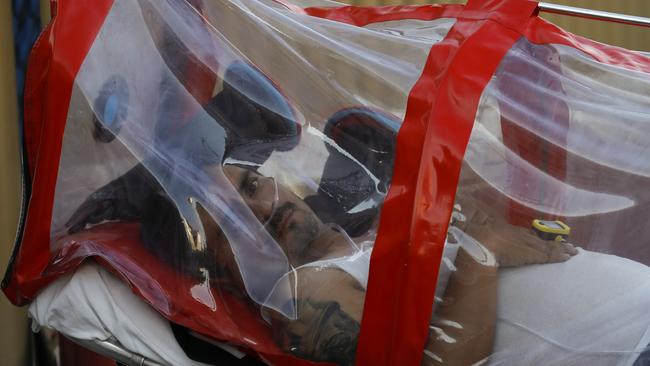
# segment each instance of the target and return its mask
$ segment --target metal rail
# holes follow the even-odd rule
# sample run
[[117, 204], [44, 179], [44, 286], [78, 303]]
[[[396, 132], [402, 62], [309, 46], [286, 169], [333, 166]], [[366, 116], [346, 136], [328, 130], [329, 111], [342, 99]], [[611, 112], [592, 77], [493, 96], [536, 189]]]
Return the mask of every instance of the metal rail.
[[542, 12], [574, 16], [589, 19], [601, 20], [606, 21], [650, 28], [650, 18], [636, 16], [596, 10], [580, 8], [562, 5], [540, 2], [538, 5], [538, 9]]
[[112, 359], [122, 364], [129, 366], [164, 366], [154, 361], [146, 358], [140, 355], [130, 351], [121, 346], [117, 341], [112, 342], [111, 340], [104, 341], [98, 340], [87, 340], [79, 339], [65, 335], [65, 337], [82, 346], [88, 349]]

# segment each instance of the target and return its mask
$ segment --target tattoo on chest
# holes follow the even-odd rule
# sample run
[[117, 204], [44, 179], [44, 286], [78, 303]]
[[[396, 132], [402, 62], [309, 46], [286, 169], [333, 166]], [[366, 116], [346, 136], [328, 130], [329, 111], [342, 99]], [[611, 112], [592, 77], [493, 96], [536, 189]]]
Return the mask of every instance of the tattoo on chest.
[[299, 356], [317, 361], [335, 363], [341, 365], [353, 365], [360, 327], [360, 323], [342, 309], [338, 302], [326, 301], [321, 302], [308, 299], [298, 301], [299, 319], [290, 323], [287, 330], [290, 341], [290, 350]]

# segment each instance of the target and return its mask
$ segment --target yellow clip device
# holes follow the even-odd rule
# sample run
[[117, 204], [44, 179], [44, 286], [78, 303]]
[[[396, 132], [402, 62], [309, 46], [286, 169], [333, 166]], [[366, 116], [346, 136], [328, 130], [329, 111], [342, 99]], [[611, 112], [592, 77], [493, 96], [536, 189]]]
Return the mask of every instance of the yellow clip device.
[[536, 232], [538, 236], [544, 240], [565, 241], [567, 240], [570, 233], [570, 227], [561, 221], [556, 220], [552, 221], [548, 220], [541, 220], [535, 219], [532, 223], [532, 227]]

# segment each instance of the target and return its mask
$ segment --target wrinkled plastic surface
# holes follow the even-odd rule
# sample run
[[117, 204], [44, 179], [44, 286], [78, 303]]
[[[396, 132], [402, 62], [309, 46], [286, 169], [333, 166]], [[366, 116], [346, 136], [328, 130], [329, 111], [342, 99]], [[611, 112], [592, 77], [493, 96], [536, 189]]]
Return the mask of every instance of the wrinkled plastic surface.
[[[219, 298], [232, 297], [258, 305], [258, 321], [275, 330], [278, 345], [285, 351], [316, 361], [349, 362], [357, 343], [350, 339], [336, 349], [319, 343], [320, 333], [332, 332], [316, 322], [310, 311], [323, 316], [321, 308], [330, 308], [354, 337], [358, 331], [370, 256], [380, 209], [391, 178], [395, 135], [399, 129], [409, 91], [420, 75], [430, 46], [443, 38], [453, 19], [376, 23], [365, 29], [293, 13], [274, 2], [210, 2], [200, 9], [183, 2], [163, 1], [115, 2], [76, 78], [64, 138], [56, 189], [51, 233], [54, 258], [46, 273], [62, 271], [84, 256], [100, 256], [137, 288], [154, 307], [172, 319], [185, 311], [186, 301], [194, 301], [200, 310], [224, 314], [237, 324], [239, 315]], [[122, 237], [144, 247], [167, 270], [173, 270], [172, 279], [128, 260], [105, 245]], [[339, 286], [355, 286], [345, 313], [327, 295]], [[255, 29], [260, 38], [251, 43], [249, 29]], [[225, 335], [228, 341], [244, 342]], [[301, 321], [306, 329], [295, 329]]]
[[[488, 289], [496, 292], [496, 342], [488, 364], [601, 365], [638, 365], [646, 362], [650, 341], [650, 316], [646, 310], [650, 304], [650, 253], [646, 221], [649, 202], [646, 188], [648, 181], [647, 156], [650, 143], [648, 97], [650, 77], [647, 73], [599, 63], [590, 56], [564, 45], [535, 45], [523, 37], [508, 52], [483, 93], [465, 156], [457, 194], [455, 216], [460, 219], [450, 228], [451, 248], [462, 248], [478, 262], [499, 264], [498, 286]], [[487, 323], [464, 315], [434, 316], [434, 326], [429, 343], [442, 342], [450, 346], [469, 335], [445, 332], [441, 324], [454, 320], [479, 338]], [[533, 228], [534, 219], [550, 221], [547, 225], [561, 228], [552, 221], [559, 220], [571, 228], [567, 241], [581, 248], [577, 251]], [[489, 281], [482, 279], [466, 280], [460, 269], [452, 268], [452, 275], [464, 291]], [[439, 312], [445, 313], [449, 299], [438, 298]], [[443, 356], [431, 353], [424, 357], [430, 361], [445, 360]], [[490, 295], [478, 299], [490, 307]]]
[[[93, 257], [129, 283], [133, 290], [167, 318], [202, 334], [253, 351], [270, 364], [302, 364], [313, 360], [346, 365], [354, 362], [366, 294], [370, 260], [386, 198], [414, 195], [411, 209], [399, 213], [423, 232], [401, 236], [395, 246], [411, 252], [404, 267], [415, 257], [436, 259], [431, 268], [440, 268], [429, 332], [422, 359], [425, 364], [472, 364], [487, 358], [490, 364], [571, 364], [634, 365], [650, 343], [650, 280], [645, 185], [649, 171], [644, 156], [650, 140], [647, 131], [648, 61], [638, 54], [632, 63], [620, 58], [623, 51], [593, 48], [607, 62], [576, 50], [576, 45], [537, 44], [519, 36], [559, 35], [546, 28], [525, 28], [522, 20], [480, 6], [525, 10], [534, 7], [501, 1], [450, 8], [459, 18], [437, 17], [439, 8], [344, 9], [338, 16], [332, 9], [312, 9], [308, 16], [301, 7], [337, 5], [326, 1], [137, 1], [114, 1], [74, 80], [58, 162], [48, 251], [51, 259], [40, 276], [50, 279], [73, 270], [84, 258]], [[410, 130], [426, 133], [415, 168], [413, 184], [392, 186], [398, 136], [410, 114]], [[562, 221], [570, 226], [569, 243], [543, 239], [530, 228], [534, 219]], [[476, 116], [463, 163], [455, 201], [444, 185], [455, 187], [456, 176], [443, 176], [457, 167], [466, 138], [462, 132]], [[406, 277], [400, 269], [392, 275], [410, 289], [433, 290], [435, 278]], [[372, 22], [364, 13], [391, 17], [401, 11], [414, 19]], [[386, 299], [400, 309], [427, 304], [427, 300]], [[447, 232], [446, 215], [453, 210], [443, 254], [435, 258], [442, 244], [430, 240]], [[422, 328], [409, 313], [401, 330]], [[421, 226], [445, 216], [444, 225]], [[393, 335], [373, 334], [396, 345]], [[476, 43], [494, 52], [473, 52]], [[436, 140], [438, 136], [453, 136], [454, 143]], [[417, 334], [410, 337], [409, 346], [420, 342]], [[368, 353], [389, 354], [388, 350], [364, 350]], [[466, 127], [455, 124], [469, 116]], [[402, 139], [401, 148], [415, 140]]]

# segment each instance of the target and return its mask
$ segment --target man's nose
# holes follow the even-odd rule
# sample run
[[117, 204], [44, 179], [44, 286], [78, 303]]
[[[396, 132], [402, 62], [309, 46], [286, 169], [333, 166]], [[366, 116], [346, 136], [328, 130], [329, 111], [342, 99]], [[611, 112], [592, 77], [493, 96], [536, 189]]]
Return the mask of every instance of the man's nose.
[[270, 218], [273, 212], [274, 202], [265, 200], [257, 200], [253, 201], [248, 201], [247, 203], [249, 207], [250, 207], [254, 214], [261, 223], [266, 223]]

